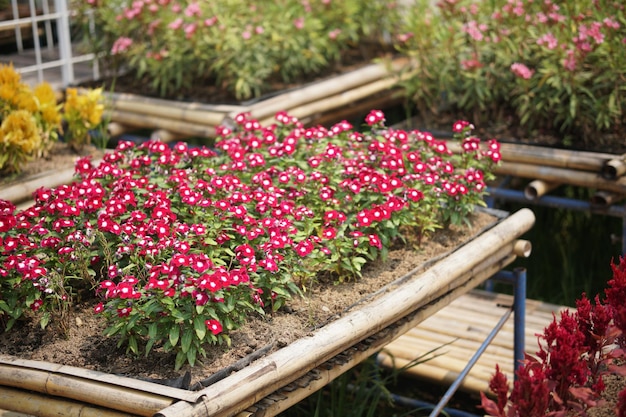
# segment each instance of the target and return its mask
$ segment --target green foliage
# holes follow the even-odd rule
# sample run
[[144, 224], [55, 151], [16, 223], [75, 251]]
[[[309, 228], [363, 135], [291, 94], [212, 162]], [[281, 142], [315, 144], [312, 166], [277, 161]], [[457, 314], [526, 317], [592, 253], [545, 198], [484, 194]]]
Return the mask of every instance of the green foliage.
[[626, 55], [621, 52], [626, 38], [626, 16], [623, 5], [613, 1], [578, 0], [569, 2], [527, 1], [512, 2], [500, 0], [474, 2], [461, 0], [457, 2], [440, 2], [435, 9], [426, 1], [417, 1], [405, 20], [404, 33], [399, 37], [398, 50], [412, 58], [413, 64], [402, 84], [407, 94], [425, 114], [435, 113], [443, 108], [455, 112], [463, 112], [477, 124], [520, 124], [524, 135], [543, 130], [557, 133], [564, 138], [590, 143], [599, 141], [598, 133], [614, 133], [624, 129], [623, 111], [626, 104], [626, 86], [623, 81], [626, 74]]
[[364, 2], [355, 0], [333, 1], [314, 0], [310, 1], [288, 0], [265, 2], [238, 0], [211, 2], [184, 1], [180, 2], [130, 2], [123, 0], [104, 0], [92, 5], [82, 5], [79, 10], [84, 19], [93, 12], [96, 23], [97, 34], [90, 44], [98, 53], [108, 55], [107, 62], [115, 68], [134, 71], [137, 77], [151, 84], [154, 91], [163, 96], [175, 94], [181, 90], [212, 83], [231, 92], [236, 98], [241, 100], [261, 96], [273, 81], [290, 82], [312, 77], [338, 62], [344, 52], [364, 41], [381, 42], [383, 35], [393, 31], [397, 18], [396, 7], [383, 0]]

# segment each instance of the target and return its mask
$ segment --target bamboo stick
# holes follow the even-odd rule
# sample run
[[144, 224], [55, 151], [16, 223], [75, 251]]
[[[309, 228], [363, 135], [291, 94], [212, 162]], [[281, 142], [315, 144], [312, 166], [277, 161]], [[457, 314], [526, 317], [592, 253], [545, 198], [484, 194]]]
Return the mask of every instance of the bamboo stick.
[[529, 200], [535, 200], [546, 194], [561, 185], [561, 183], [555, 182], [549, 182], [541, 180], [534, 180], [525, 187], [524, 192], [525, 198]]
[[611, 181], [601, 178], [598, 174], [589, 172], [578, 171], [569, 169], [541, 166], [505, 161], [498, 165], [494, 168], [494, 173], [499, 174], [510, 175], [527, 178], [534, 178], [544, 180], [550, 182], [560, 182], [585, 187], [598, 189], [622, 194], [626, 194], [626, 178], [621, 178], [615, 181]]
[[407, 281], [399, 288], [390, 291], [357, 310], [352, 311], [317, 331], [309, 337], [301, 339], [198, 393], [202, 398], [195, 404], [180, 402], [158, 413], [165, 416], [187, 417], [205, 415], [233, 415], [318, 365], [331, 358], [355, 343], [383, 329], [395, 321], [422, 307], [442, 290], [451, 291], [449, 286], [462, 276], [471, 273], [476, 266], [482, 263], [508, 242], [512, 242], [531, 227], [534, 221], [534, 214], [528, 209], [522, 209], [499, 223], [411, 280]]
[[216, 130], [214, 127], [177, 121], [172, 119], [147, 115], [131, 112], [124, 112], [117, 110], [110, 110], [107, 115], [112, 120], [120, 123], [139, 127], [163, 129], [189, 136], [208, 137], [216, 137]]
[[407, 62], [407, 58], [395, 58], [389, 65], [382, 63], [372, 64], [348, 73], [337, 76], [330, 79], [314, 83], [308, 85], [260, 102], [249, 107], [249, 112], [254, 119], [261, 120], [272, 116], [276, 113], [283, 110], [290, 109], [323, 99], [329, 96], [334, 96], [344, 91], [348, 90], [388, 77], [405, 66]]
[[0, 386], [0, 407], [5, 409], [0, 411], [0, 416], [13, 417], [25, 416], [50, 417], [56, 417], [60, 416], [69, 417], [134, 417], [135, 415], [110, 410], [98, 407], [89, 406], [68, 400], [55, 398], [45, 395]]

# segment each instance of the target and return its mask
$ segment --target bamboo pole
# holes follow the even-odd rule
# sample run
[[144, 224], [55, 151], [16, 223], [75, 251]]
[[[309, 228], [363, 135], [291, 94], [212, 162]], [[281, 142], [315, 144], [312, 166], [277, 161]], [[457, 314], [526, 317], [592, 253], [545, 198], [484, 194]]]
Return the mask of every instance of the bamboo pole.
[[8, 186], [0, 189], [0, 199], [7, 200], [17, 204], [32, 198], [32, 194], [40, 187], [53, 188], [63, 184], [70, 183], [74, 178], [74, 167], [68, 169], [47, 171], [36, 175], [25, 181]]
[[276, 113], [283, 110], [296, 108], [305, 104], [321, 100], [329, 96], [334, 96], [340, 93], [381, 79], [387, 77], [400, 70], [408, 62], [406, 58], [396, 58], [388, 64], [382, 63], [371, 64], [351, 72], [318, 82], [316, 82], [255, 104], [248, 108], [252, 118], [259, 120], [265, 119], [272, 116]]
[[524, 192], [525, 198], [529, 200], [535, 200], [546, 194], [552, 190], [560, 186], [562, 183], [554, 182], [549, 182], [541, 180], [534, 180], [525, 187]]
[[364, 339], [423, 306], [441, 291], [449, 292], [457, 279], [472, 272], [475, 267], [484, 262], [506, 244], [512, 242], [531, 227], [534, 221], [534, 214], [528, 209], [521, 209], [432, 266], [399, 287], [384, 294], [357, 310], [352, 311], [317, 331], [309, 337], [297, 341], [198, 393], [202, 398], [195, 404], [179, 402], [158, 413], [163, 416], [189, 417], [194, 416], [234, 415], [278, 388], [290, 382], [359, 341]]
[[130, 112], [124, 112], [117, 110], [110, 110], [107, 115], [112, 120], [120, 123], [139, 127], [163, 129], [185, 135], [189, 136], [206, 137], [216, 137], [216, 130], [213, 126], [195, 124], [173, 120], [172, 119]]
[[5, 409], [0, 411], [0, 416], [13, 417], [25, 416], [50, 417], [56, 417], [60, 416], [69, 417], [134, 417], [134, 414], [124, 413], [98, 407], [94, 407], [68, 400], [55, 398], [45, 395], [0, 386], [0, 407]]
[[[569, 150], [503, 142], [505, 143], [500, 143], [500, 151], [503, 161], [570, 169], [595, 172], [600, 173], [606, 162], [621, 157], [615, 154], [594, 152]], [[455, 140], [448, 140], [447, 145], [450, 150], [456, 153], [462, 152], [462, 148], [460, 142]]]
[[621, 178], [615, 181], [612, 181], [601, 178], [597, 173], [578, 171], [569, 169], [541, 166], [505, 161], [493, 168], [496, 174], [510, 175], [527, 178], [534, 178], [543, 180], [549, 182], [560, 182], [568, 184], [614, 192], [620, 194], [626, 194], [626, 178]]

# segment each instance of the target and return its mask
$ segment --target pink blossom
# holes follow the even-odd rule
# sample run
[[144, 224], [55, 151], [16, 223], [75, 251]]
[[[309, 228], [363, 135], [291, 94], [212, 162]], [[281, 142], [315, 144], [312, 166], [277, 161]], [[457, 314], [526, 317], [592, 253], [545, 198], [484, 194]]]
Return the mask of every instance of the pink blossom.
[[529, 69], [527, 66], [521, 63], [515, 63], [511, 65], [511, 71], [518, 77], [525, 79], [530, 79], [534, 73], [534, 70]]
[[189, 39], [193, 36], [197, 29], [197, 24], [195, 23], [190, 23], [192, 24], [187, 24], [184, 26], [184, 30], [186, 38]]
[[337, 38], [341, 33], [342, 32], [341, 29], [334, 29], [328, 33], [329, 38], [333, 40]]
[[547, 33], [542, 36], [537, 40], [537, 44], [542, 45], [546, 45], [547, 48], [551, 50], [555, 49], [558, 46], [558, 42], [555, 36], [550, 33]]
[[293, 23], [296, 28], [300, 30], [304, 28], [304, 17], [300, 17], [295, 19], [294, 19]]
[[134, 41], [130, 38], [126, 37], [119, 37], [114, 43], [111, 50], [111, 54], [114, 55], [126, 52], [130, 47]]
[[204, 24], [207, 28], [208, 27], [212, 26], [216, 24], [218, 20], [216, 16], [214, 16], [210, 18], [204, 20]]
[[242, 32], [242, 38], [246, 40], [248, 40], [250, 39], [252, 35], [251, 36], [251, 32], [246, 30], [247, 31]]
[[183, 24], [183, 19], [181, 18], [177, 18], [168, 25], [168, 28], [173, 30], [177, 30], [181, 28]]
[[200, 6], [198, 2], [191, 2], [186, 8], [184, 12], [185, 15], [189, 17], [195, 16], [199, 16], [201, 15], [201, 11]]
[[575, 71], [577, 65], [575, 53], [575, 52], [571, 49], [567, 51], [567, 55], [565, 59], [563, 61], [563, 65], [566, 70], [571, 71]]

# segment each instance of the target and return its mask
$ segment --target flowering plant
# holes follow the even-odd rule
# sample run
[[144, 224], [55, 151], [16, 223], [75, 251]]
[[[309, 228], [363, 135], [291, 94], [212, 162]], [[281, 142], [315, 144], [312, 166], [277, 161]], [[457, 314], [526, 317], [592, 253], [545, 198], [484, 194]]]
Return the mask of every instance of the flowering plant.
[[364, 2], [356, 0], [335, 1], [327, 0], [285, 0], [277, 2], [260, 2], [245, 0], [210, 2], [195, 1], [145, 0], [129, 2], [125, 0], [101, 0], [84, 3], [78, 7], [84, 16], [94, 16], [97, 30], [96, 36], [88, 42], [101, 54], [106, 54], [112, 68], [132, 71], [138, 78], [147, 82], [155, 93], [164, 96], [202, 85], [217, 85], [228, 90], [238, 99], [248, 99], [261, 95], [273, 81], [290, 82], [311, 77], [341, 60], [342, 54], [364, 40], [381, 40], [384, 34], [393, 30], [397, 17], [395, 5], [379, 0]]
[[[597, 141], [597, 133], [613, 133], [624, 129], [623, 109], [626, 104], [626, 94], [621, 86], [626, 69], [626, 60], [622, 51], [626, 40], [626, 16], [621, 2], [585, 0], [570, 2], [519, 0], [472, 1], [441, 0], [435, 10], [425, 1], [418, 1], [405, 21], [406, 25], [398, 39], [398, 50], [414, 59], [409, 78], [402, 84], [407, 93], [425, 113], [435, 112], [443, 106], [455, 112], [470, 112], [475, 123], [495, 122], [502, 124], [522, 125], [521, 135], [540, 129], [563, 134], [571, 139]], [[508, 119], [512, 114], [516, 120]]]
[[63, 133], [62, 120], [66, 120], [68, 124], [66, 131], [68, 142], [76, 148], [89, 139], [89, 130], [97, 127], [101, 122], [103, 106], [101, 102], [100, 90], [91, 90], [79, 95], [75, 90], [69, 92], [69, 96], [64, 108], [62, 104], [58, 104], [55, 92], [49, 84], [44, 82], [33, 88], [22, 82], [20, 76], [11, 65], [0, 65], [0, 171], [7, 173], [19, 172], [23, 164], [31, 159], [45, 156], [59, 137], [59, 133]]
[[96, 168], [87, 157], [76, 162], [77, 181], [52, 190], [40, 189], [35, 193], [36, 205], [20, 212], [8, 201], [0, 205], [0, 319], [7, 331], [29, 310], [36, 311], [43, 327], [66, 312], [74, 296], [96, 292], [95, 312], [103, 315], [109, 324], [106, 335], [118, 335], [130, 352], [148, 354], [154, 346], [177, 353], [176, 368], [204, 356], [206, 344], [229, 344], [228, 331], [237, 328], [249, 314], [277, 310], [294, 295], [306, 290], [318, 273], [332, 273], [338, 281], [358, 276], [365, 261], [385, 255], [390, 242], [412, 231], [427, 233], [450, 222], [463, 222], [483, 195], [492, 164], [499, 159], [498, 143], [491, 140], [486, 148], [470, 133], [471, 125], [465, 121], [454, 124], [465, 151], [460, 156], [448, 151], [446, 143], [425, 132], [384, 128], [384, 113], [374, 110], [365, 118], [370, 130], [360, 134], [345, 120], [328, 129], [321, 127], [304, 128], [301, 123], [283, 112], [276, 114], [276, 123], [266, 128], [245, 114], [237, 115], [235, 131], [221, 126], [215, 151], [205, 148], [191, 148], [181, 142], [171, 148], [161, 142], [148, 142], [138, 146], [122, 141]]
[[[521, 417], [559, 416], [574, 415], [586, 416], [589, 409], [604, 404], [601, 395], [605, 387], [603, 377], [610, 374], [626, 376], [625, 356], [626, 310], [623, 300], [626, 295], [626, 259], [622, 258], [619, 264], [612, 265], [613, 277], [608, 283], [604, 301], [598, 295], [593, 302], [584, 295], [576, 302], [576, 312], [563, 311], [558, 322], [556, 317], [539, 338], [539, 350], [536, 357], [528, 356], [516, 373], [516, 379], [510, 394], [506, 377], [496, 366], [496, 372], [490, 383], [490, 388], [496, 396], [496, 402], [481, 393], [483, 407], [491, 416], [504, 417]], [[626, 416], [626, 388], [620, 392], [616, 415]]]

